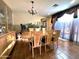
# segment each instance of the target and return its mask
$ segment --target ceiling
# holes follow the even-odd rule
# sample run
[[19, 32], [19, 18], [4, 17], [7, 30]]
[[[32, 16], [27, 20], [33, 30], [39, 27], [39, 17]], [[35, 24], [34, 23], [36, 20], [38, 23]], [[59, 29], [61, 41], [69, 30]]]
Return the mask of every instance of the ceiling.
[[[58, 12], [66, 9], [77, 4], [79, 4], [79, 0], [33, 0], [35, 1], [34, 6], [34, 7], [37, 11], [39, 15], [43, 16], [47, 16]], [[12, 10], [14, 12], [19, 12], [19, 13], [23, 12], [21, 13], [26, 12], [27, 13], [30, 8], [31, 10], [32, 4], [29, 2], [32, 0], [3, 0]], [[57, 4], [59, 5], [56, 7], [52, 5]]]

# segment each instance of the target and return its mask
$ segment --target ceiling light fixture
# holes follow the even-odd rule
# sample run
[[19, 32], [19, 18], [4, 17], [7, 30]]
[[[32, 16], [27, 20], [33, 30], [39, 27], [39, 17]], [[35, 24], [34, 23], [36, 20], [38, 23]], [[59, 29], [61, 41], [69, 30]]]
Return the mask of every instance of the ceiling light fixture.
[[71, 4], [75, 3], [75, 0], [73, 0], [69, 3]]
[[34, 8], [34, 1], [29, 1], [32, 3], [32, 7], [29, 11], [28, 9], [29, 14], [35, 15], [36, 13], [37, 15], [37, 12]]

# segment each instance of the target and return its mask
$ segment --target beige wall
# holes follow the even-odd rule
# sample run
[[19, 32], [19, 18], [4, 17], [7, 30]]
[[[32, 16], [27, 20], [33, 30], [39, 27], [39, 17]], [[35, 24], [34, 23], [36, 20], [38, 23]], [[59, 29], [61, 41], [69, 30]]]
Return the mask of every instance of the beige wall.
[[51, 30], [52, 28], [51, 17], [48, 17], [47, 20], [47, 30]]
[[44, 18], [42, 16], [34, 15], [32, 16], [31, 14], [24, 12], [13, 12], [13, 18], [14, 22], [12, 22], [16, 25], [29, 23], [34, 23], [39, 22], [41, 18]]

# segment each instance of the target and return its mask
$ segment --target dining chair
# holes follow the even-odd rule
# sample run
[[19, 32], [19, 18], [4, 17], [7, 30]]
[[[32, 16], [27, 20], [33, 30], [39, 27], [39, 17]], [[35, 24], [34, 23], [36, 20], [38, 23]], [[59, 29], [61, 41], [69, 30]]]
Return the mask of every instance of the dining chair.
[[31, 33], [29, 32], [23, 32], [22, 35], [22, 39], [23, 41], [27, 41], [28, 38], [28, 41], [31, 37]]
[[33, 34], [32, 40], [33, 38], [32, 45], [32, 56], [34, 59], [34, 50], [37, 46], [38, 47], [40, 48], [40, 54], [41, 56], [41, 42], [42, 32], [41, 31], [37, 31], [36, 33], [36, 30]]
[[53, 45], [51, 44], [55, 45], [54, 44], [52, 40], [52, 33], [53, 33], [51, 29], [50, 31], [46, 31], [45, 42], [45, 52], [46, 50], [46, 46], [49, 45]]
[[58, 47], [58, 41], [60, 34], [60, 30], [55, 30], [54, 32], [53, 30], [53, 35], [52, 35], [54, 43], [55, 41], [57, 45], [57, 49]]

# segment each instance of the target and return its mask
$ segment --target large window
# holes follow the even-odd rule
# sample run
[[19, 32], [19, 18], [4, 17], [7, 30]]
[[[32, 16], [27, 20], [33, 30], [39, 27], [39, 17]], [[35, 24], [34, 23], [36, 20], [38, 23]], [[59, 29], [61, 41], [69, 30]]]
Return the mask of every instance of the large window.
[[61, 30], [61, 32], [60, 35], [61, 33], [60, 37], [62, 37], [64, 39], [69, 39], [70, 35], [71, 28], [72, 26], [73, 18], [73, 14], [64, 14], [62, 17], [58, 18], [58, 22], [57, 20], [55, 24], [55, 29], [57, 30]]
[[73, 23], [73, 27], [74, 37], [74, 41], [79, 42], [79, 8], [77, 12], [78, 14], [78, 18], [74, 19]]

